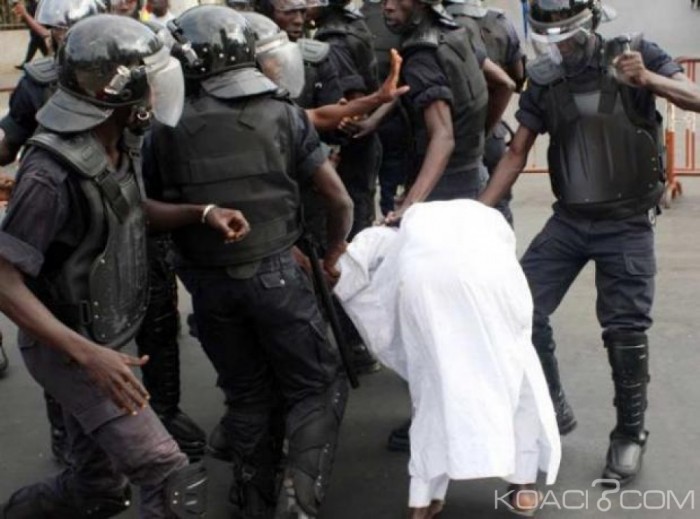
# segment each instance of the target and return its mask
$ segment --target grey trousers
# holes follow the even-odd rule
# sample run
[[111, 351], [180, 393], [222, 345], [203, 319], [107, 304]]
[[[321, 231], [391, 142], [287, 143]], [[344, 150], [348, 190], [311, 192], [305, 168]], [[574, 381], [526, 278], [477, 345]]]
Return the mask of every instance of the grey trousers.
[[89, 378], [86, 372], [68, 358], [46, 346], [34, 343], [21, 349], [28, 371], [40, 385], [62, 405], [69, 438], [71, 466], [49, 484], [58, 496], [63, 497], [68, 486], [78, 505], [82, 499], [94, 499], [101, 495], [112, 496], [130, 482], [141, 489], [140, 517], [147, 519], [158, 519], [174, 517], [167, 511], [164, 489], [167, 477], [176, 470], [187, 465], [187, 459], [149, 406], [134, 416], [123, 413]]

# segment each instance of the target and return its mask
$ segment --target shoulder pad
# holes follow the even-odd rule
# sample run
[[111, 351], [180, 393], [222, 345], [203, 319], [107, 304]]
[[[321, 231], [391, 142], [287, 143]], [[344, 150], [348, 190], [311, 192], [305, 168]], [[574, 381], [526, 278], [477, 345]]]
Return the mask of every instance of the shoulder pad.
[[321, 41], [305, 38], [296, 40], [301, 52], [303, 60], [308, 63], [317, 64], [325, 60], [330, 52], [330, 44]]
[[437, 48], [439, 44], [441, 35], [439, 30], [434, 26], [422, 31], [415, 31], [402, 42], [401, 49], [410, 49], [423, 47], [432, 48]]
[[364, 19], [364, 15], [362, 14], [360, 10], [352, 5], [349, 5], [344, 8], [343, 13], [346, 18], [352, 20]]
[[24, 70], [27, 76], [37, 83], [44, 85], [49, 85], [58, 82], [58, 71], [54, 57], [48, 57], [39, 59], [24, 65]]
[[492, 13], [497, 17], [505, 17], [505, 11], [502, 9], [493, 7], [489, 7], [488, 10], [487, 14], [491, 14]]
[[563, 68], [559, 65], [555, 63], [547, 56], [539, 56], [539, 57], [527, 63], [527, 77], [533, 82], [539, 85], [545, 86], [553, 83], [563, 78], [565, 75]]
[[81, 133], [68, 136], [47, 132], [41, 132], [36, 134], [28, 140], [27, 144], [47, 150], [82, 176], [89, 179], [94, 179], [108, 168], [108, 160], [103, 148], [95, 139], [90, 132]]

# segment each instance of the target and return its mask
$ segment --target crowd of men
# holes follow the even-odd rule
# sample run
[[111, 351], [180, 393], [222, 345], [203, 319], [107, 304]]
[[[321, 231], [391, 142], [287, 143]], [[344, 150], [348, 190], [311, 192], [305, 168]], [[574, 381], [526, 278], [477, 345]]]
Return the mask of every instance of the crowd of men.
[[[700, 111], [700, 91], [662, 49], [647, 40], [628, 36], [606, 40], [596, 32], [603, 13], [600, 0], [531, 0], [529, 20], [535, 57], [528, 65], [511, 21], [479, 0], [367, 0], [359, 11], [349, 0], [230, 0], [229, 6], [201, 5], [172, 15], [165, 0], [153, 0], [148, 11], [135, 0], [40, 0], [34, 19], [49, 31], [55, 56], [28, 63], [10, 101], [9, 114], [1, 120], [0, 165], [21, 161], [0, 233], [0, 308], [20, 329], [18, 344], [28, 370], [45, 391], [53, 453], [66, 468], [55, 478], [17, 490], [1, 507], [2, 519], [111, 517], [131, 506], [130, 483], [141, 488], [140, 513], [143, 518], [202, 517], [206, 510], [206, 472], [199, 460], [207, 453], [232, 463], [233, 481], [229, 495], [232, 518], [316, 518], [321, 513], [348, 394], [346, 373], [376, 371], [378, 364], [339, 305], [318, 306], [324, 287], [308, 275], [315, 266], [331, 287], [342, 273], [336, 268], [349, 240], [376, 221], [396, 227], [411, 205], [469, 198], [497, 208], [512, 226], [509, 193], [539, 133], [550, 133], [549, 164], [555, 211], [520, 261], [534, 299], [533, 343], [544, 371], [561, 435], [572, 431], [577, 422], [561, 388], [550, 317], [587, 261], [596, 262], [597, 309], [614, 381], [617, 422], [611, 434], [603, 478], [617, 484], [629, 484], [640, 471], [648, 437], [644, 421], [655, 266], [653, 224], [664, 185], [663, 142], [655, 94], [687, 110]], [[180, 407], [179, 318], [176, 275], [193, 300], [192, 328], [214, 368], [226, 402], [221, 421], [209, 437]], [[530, 515], [539, 507], [531, 483], [515, 485], [511, 503], [517, 511]], [[391, 432], [389, 448], [410, 449], [410, 421]], [[501, 119], [515, 91], [521, 95], [514, 133]], [[442, 505], [411, 505], [414, 519], [436, 517]], [[338, 314], [340, 326], [331, 342], [327, 322]], [[135, 338], [137, 358], [118, 351]], [[378, 187], [382, 217], [374, 214]], [[8, 366], [0, 344], [0, 372]]]

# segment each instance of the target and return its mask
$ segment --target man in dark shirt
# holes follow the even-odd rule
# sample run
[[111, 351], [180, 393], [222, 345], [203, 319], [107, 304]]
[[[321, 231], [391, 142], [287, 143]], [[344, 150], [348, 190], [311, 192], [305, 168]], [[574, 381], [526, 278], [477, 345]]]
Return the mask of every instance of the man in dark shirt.
[[[463, 197], [476, 198], [486, 182], [486, 175], [482, 162], [485, 132], [491, 129], [500, 118], [507, 105], [514, 88], [513, 84], [498, 67], [489, 60], [483, 50], [472, 48], [465, 33], [444, 10], [440, 4], [429, 0], [390, 0], [383, 5], [388, 28], [402, 34], [402, 52], [404, 59], [401, 78], [411, 89], [403, 98], [411, 117], [414, 136], [414, 169], [410, 188], [400, 206], [387, 217], [388, 222], [396, 222], [411, 204], [427, 200], [443, 200]], [[450, 45], [445, 42], [445, 36], [454, 41]], [[495, 87], [487, 91], [490, 82]]]
[[[351, 223], [352, 204], [337, 175], [321, 150], [319, 138], [302, 109], [278, 92], [278, 87], [256, 68], [253, 28], [240, 13], [222, 6], [201, 6], [190, 9], [174, 21], [175, 36], [192, 50], [181, 58], [190, 89], [181, 121], [177, 127], [154, 126], [145, 162], [150, 192], [159, 199], [185, 204], [206, 199], [224, 206], [240, 206], [251, 223], [251, 234], [239, 243], [224, 247], [214, 234], [187, 227], [173, 233], [179, 275], [190, 292], [200, 340], [217, 373], [218, 383], [226, 397], [227, 411], [221, 422], [232, 451], [234, 476], [228, 500], [245, 517], [269, 517], [277, 505], [283, 517], [316, 517], [330, 473], [347, 391], [338, 356], [327, 340], [325, 326], [307, 277], [291, 253], [300, 235], [300, 192], [314, 187], [326, 204], [328, 244], [323, 265], [330, 276], [337, 276], [334, 266], [342, 252]], [[285, 437], [288, 441], [288, 454], [279, 503], [276, 482]], [[218, 45], [222, 54], [209, 52]]]
[[[135, 358], [118, 351], [137, 331], [146, 309], [147, 283], [145, 221], [164, 230], [205, 222], [220, 232], [221, 239], [239, 240], [248, 232], [248, 224], [238, 211], [193, 205], [176, 206], [142, 200], [140, 173], [140, 140], [133, 136], [150, 117], [150, 103], [153, 98], [157, 116], [173, 125], [183, 104], [176, 94], [183, 83], [180, 68], [152, 31], [134, 20], [97, 14], [72, 28], [60, 58], [60, 88], [36, 116], [43, 129], [28, 142], [29, 150], [18, 171], [18, 181], [0, 230], [0, 309], [20, 327], [18, 344], [31, 376], [62, 406], [69, 439], [71, 466], [51, 480], [19, 489], [3, 506], [0, 515], [8, 519], [34, 519], [40, 517], [111, 517], [130, 505], [129, 481], [141, 487], [141, 517], [155, 519], [176, 517], [184, 511], [176, 496], [186, 492], [192, 518], [204, 514], [203, 489], [206, 479], [203, 467], [187, 465], [187, 459], [147, 404], [148, 394], [130, 369], [147, 363], [148, 357]], [[167, 94], [151, 85], [170, 85]]]
[[561, 433], [568, 434], [577, 424], [564, 395], [554, 354], [555, 344], [549, 319], [583, 267], [591, 260], [596, 264], [597, 314], [613, 375], [617, 423], [611, 434], [604, 477], [613, 486], [628, 484], [640, 470], [648, 434], [644, 424], [649, 350], [646, 332], [652, 324], [651, 315], [656, 267], [654, 248], [654, 225], [659, 197], [663, 192], [663, 143], [660, 121], [655, 105], [656, 94], [686, 110], [700, 111], [700, 90], [683, 73], [681, 67], [655, 44], [627, 36], [607, 41], [594, 32], [602, 15], [600, 1], [534, 0], [531, 6], [530, 24], [538, 58], [528, 65], [528, 84], [520, 99], [519, 127], [504, 158], [500, 162], [481, 200], [492, 206], [505, 194], [525, 166], [528, 153], [540, 133], [550, 133], [549, 163], [552, 188], [557, 199], [553, 215], [521, 259], [534, 299], [533, 343], [543, 364]]
[[[520, 91], [525, 81], [525, 56], [521, 48], [519, 37], [513, 24], [502, 10], [489, 8], [484, 5], [484, 0], [445, 0], [447, 12], [451, 14], [459, 24], [467, 29], [474, 46], [484, 48], [489, 58], [506, 72], [516, 85], [516, 91]], [[505, 152], [506, 146], [506, 140], [510, 131], [504, 121], [500, 121], [487, 136], [484, 154], [484, 163], [490, 176]], [[513, 225], [513, 216], [510, 207], [511, 194], [501, 201], [497, 207], [504, 215], [510, 224]]]
[[[179, 408], [180, 386], [179, 346], [177, 340], [179, 329], [179, 315], [177, 309], [177, 285], [172, 268], [165, 259], [169, 243], [167, 233], [153, 234], [149, 236], [150, 284], [151, 295], [145, 324], [135, 338], [141, 355], [149, 355], [151, 362], [143, 368], [144, 382], [152, 396], [151, 404], [169, 431], [188, 455], [194, 459], [203, 457], [205, 433]], [[36, 114], [55, 90], [58, 77], [54, 58], [47, 58], [25, 66], [25, 73], [10, 98], [9, 112], [0, 122], [4, 135], [0, 143], [0, 166], [13, 162], [19, 150], [37, 129]], [[67, 30], [81, 19], [104, 11], [104, 4], [97, 0], [44, 0], [37, 13], [37, 19], [49, 29], [56, 48], [61, 44]], [[62, 422], [62, 411], [52, 398], [46, 395], [47, 413], [50, 424], [52, 451], [58, 461], [66, 463], [66, 434]]]

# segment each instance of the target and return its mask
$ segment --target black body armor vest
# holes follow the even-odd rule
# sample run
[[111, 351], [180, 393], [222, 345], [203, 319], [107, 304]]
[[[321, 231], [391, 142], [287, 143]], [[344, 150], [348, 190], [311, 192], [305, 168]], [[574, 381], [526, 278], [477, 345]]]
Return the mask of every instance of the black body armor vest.
[[200, 267], [222, 267], [254, 262], [292, 247], [300, 235], [299, 214], [299, 187], [289, 173], [293, 162], [294, 144], [292, 130], [294, 124], [288, 101], [265, 95], [233, 100], [219, 100], [206, 95], [186, 101], [182, 117], [176, 129], [158, 125], [153, 135], [166, 200], [177, 203], [212, 204], [242, 210], [251, 226], [250, 234], [240, 242], [226, 245], [220, 232], [204, 225], [191, 225], [173, 232], [173, 239], [176, 249], [184, 260]]
[[393, 49], [399, 50], [401, 43], [401, 36], [390, 31], [386, 26], [383, 14], [382, 2], [378, 0], [368, 0], [363, 3], [361, 11], [365, 18], [366, 23], [373, 37], [373, 45], [377, 63], [378, 76], [380, 81], [384, 81], [388, 77], [390, 70], [390, 50]]
[[299, 96], [295, 101], [298, 105], [304, 108], [316, 108], [320, 106], [317, 97], [317, 92], [322, 87], [319, 69], [320, 64], [328, 59], [330, 51], [330, 45], [325, 42], [304, 38], [296, 41], [301, 51], [304, 62], [304, 67], [305, 81], [303, 90]]
[[332, 10], [326, 16], [321, 27], [316, 31], [315, 38], [321, 42], [333, 36], [341, 36], [348, 42], [356, 68], [363, 79], [368, 93], [378, 89], [377, 63], [373, 46], [373, 37], [366, 24], [364, 18], [360, 12], [346, 7], [342, 10]]
[[[645, 212], [656, 205], [664, 189], [664, 150], [660, 115], [653, 121], [639, 112], [632, 100], [633, 89], [616, 81], [608, 71], [608, 65], [622, 50], [621, 39], [602, 43], [599, 73], [590, 81], [581, 85], [569, 80], [562, 74], [545, 85], [547, 89], [546, 118], [551, 137], [548, 155], [552, 188], [561, 206], [573, 213], [592, 218], [622, 218]], [[537, 82], [540, 71], [533, 66], [531, 80]]]
[[[476, 167], [483, 156], [485, 137], [485, 126], [487, 114], [488, 92], [485, 79], [464, 29], [448, 29], [432, 25], [425, 28], [419, 28], [403, 42], [402, 49], [407, 56], [414, 50], [425, 48], [435, 49], [439, 65], [447, 77], [453, 97], [451, 109], [455, 147], [444, 173], [448, 174]], [[421, 164], [428, 144], [428, 138], [422, 111], [416, 112], [409, 104], [409, 112], [414, 122], [417, 158]]]
[[89, 211], [89, 222], [86, 235], [78, 247], [65, 261], [57, 274], [48, 279], [42, 277], [34, 286], [37, 295], [60, 320], [82, 335], [98, 343], [117, 348], [129, 341], [136, 333], [145, 314], [148, 296], [148, 273], [145, 220], [140, 175], [140, 138], [129, 146], [130, 169], [127, 175], [122, 175], [111, 168], [105, 151], [89, 132], [68, 137], [46, 132], [37, 134], [28, 141], [28, 146], [44, 149], [76, 174]]

